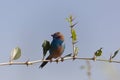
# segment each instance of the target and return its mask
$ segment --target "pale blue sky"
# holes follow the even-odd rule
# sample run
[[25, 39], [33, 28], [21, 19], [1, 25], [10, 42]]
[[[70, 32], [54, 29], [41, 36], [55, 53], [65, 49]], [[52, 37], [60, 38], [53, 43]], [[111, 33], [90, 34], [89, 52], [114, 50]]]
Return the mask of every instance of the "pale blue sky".
[[[77, 33], [79, 42], [77, 44], [80, 50], [79, 52], [79, 56], [82, 57], [92, 57], [94, 52], [101, 47], [103, 47], [103, 56], [100, 58], [107, 59], [108, 59], [111, 53], [115, 51], [116, 49], [120, 48], [120, 35], [119, 37], [120, 31], [120, 9], [119, 11], [120, 5], [119, 6], [120, 1], [118, 0], [75, 0], [77, 1], [69, 0], [57, 0], [59, 1], [53, 0], [0, 0], [0, 55], [0, 62], [4, 62], [9, 61], [10, 52], [14, 47], [19, 46], [22, 50], [22, 55], [20, 59], [17, 61], [25, 61], [29, 59], [32, 60], [37, 60], [42, 58], [42, 50], [41, 46], [42, 42], [46, 39], [51, 41], [52, 39], [50, 35], [55, 32], [59, 31], [63, 33], [65, 36], [66, 49], [64, 53], [64, 55], [72, 52], [70, 36], [70, 32], [69, 25], [65, 19], [67, 17], [72, 14], [72, 15], [76, 17], [76, 22], [79, 22], [76, 26]], [[15, 66], [17, 65], [9, 66], [1, 66], [0, 69], [0, 79], [3, 80], [38, 80], [73, 80], [88, 80], [88, 77], [86, 75], [86, 70], [81, 70], [80, 67], [81, 66], [86, 64], [86, 62], [82, 60], [78, 60], [74, 61], [66, 61], [62, 63], [57, 64], [55, 63], [50, 64], [50, 63], [45, 66], [45, 68], [41, 69], [38, 68], [40, 64], [36, 64], [28, 67], [24, 66]], [[92, 80], [119, 80], [120, 76], [120, 68], [119, 64], [100, 62], [95, 62], [91, 61], [92, 71]], [[115, 59], [119, 60], [120, 55], [118, 53], [118, 55]]]

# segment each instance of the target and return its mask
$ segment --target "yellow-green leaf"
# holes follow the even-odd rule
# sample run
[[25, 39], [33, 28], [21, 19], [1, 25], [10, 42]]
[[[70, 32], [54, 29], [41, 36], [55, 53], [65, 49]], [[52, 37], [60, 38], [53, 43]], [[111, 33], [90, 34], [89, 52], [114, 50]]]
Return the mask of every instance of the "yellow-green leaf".
[[21, 54], [21, 49], [18, 47], [17, 47], [13, 49], [11, 53], [11, 61], [14, 60], [16, 60], [20, 58]]
[[71, 29], [72, 39], [72, 40], [74, 43], [77, 39], [77, 37], [75, 29]]
[[69, 17], [71, 23], [73, 20], [73, 16], [71, 15]]
[[66, 19], [70, 24], [70, 26], [74, 25], [72, 24], [73, 20], [73, 18], [70, 14], [69, 18], [66, 18]]
[[67, 21], [70, 22], [69, 18], [66, 18]]
[[78, 55], [78, 51], [79, 51], [78, 47], [75, 47], [74, 50], [74, 56], [77, 56]]
[[102, 48], [101, 48], [95, 52], [95, 56], [101, 56], [102, 54]]

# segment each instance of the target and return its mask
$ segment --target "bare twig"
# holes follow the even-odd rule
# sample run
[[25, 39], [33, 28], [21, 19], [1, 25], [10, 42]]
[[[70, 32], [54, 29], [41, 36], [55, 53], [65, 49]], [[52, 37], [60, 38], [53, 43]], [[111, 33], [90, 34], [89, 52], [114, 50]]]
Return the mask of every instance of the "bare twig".
[[[33, 60], [35, 61], [31, 61], [19, 62], [11, 62], [7, 61], [9, 62], [0, 63], [0, 66], [11, 65], [28, 65], [26, 66], [31, 65], [38, 63], [45, 62], [51, 62], [51, 60]], [[83, 60], [94, 61], [94, 58], [87, 58], [77, 57], [69, 56], [71, 57], [66, 57], [58, 59], [57, 61], [59, 62], [63, 61], [64, 58], [64, 61], [69, 60], [73, 60], [73, 58], [77, 60]], [[114, 63], [120, 63], [120, 61], [111, 60], [101, 59], [96, 59], [95, 61], [107, 62]], [[55, 59], [53, 60], [52, 61], [52, 62], [56, 62], [56, 59]]]

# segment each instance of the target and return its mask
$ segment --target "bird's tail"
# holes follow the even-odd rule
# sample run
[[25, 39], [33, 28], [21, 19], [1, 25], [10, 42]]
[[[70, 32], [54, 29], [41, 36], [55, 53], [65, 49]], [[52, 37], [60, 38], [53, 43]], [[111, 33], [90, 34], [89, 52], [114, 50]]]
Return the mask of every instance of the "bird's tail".
[[[48, 62], [43, 62], [39, 67], [39, 68], [43, 68]], [[47, 60], [51, 60], [51, 57], [49, 56], [45, 59]]]

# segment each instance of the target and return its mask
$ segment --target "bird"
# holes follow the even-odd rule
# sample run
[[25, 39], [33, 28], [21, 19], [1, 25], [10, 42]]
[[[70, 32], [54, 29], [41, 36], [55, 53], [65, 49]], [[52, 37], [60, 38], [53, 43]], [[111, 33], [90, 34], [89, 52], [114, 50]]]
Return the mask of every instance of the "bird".
[[[61, 57], [62, 53], [63, 54], [65, 47], [64, 39], [64, 35], [60, 32], [55, 32], [55, 33], [51, 35], [53, 39], [51, 42], [49, 52], [49, 56], [45, 59], [48, 60], [52, 60], [52, 58], [57, 58]], [[43, 68], [48, 62], [43, 62], [40, 66], [39, 68]]]

